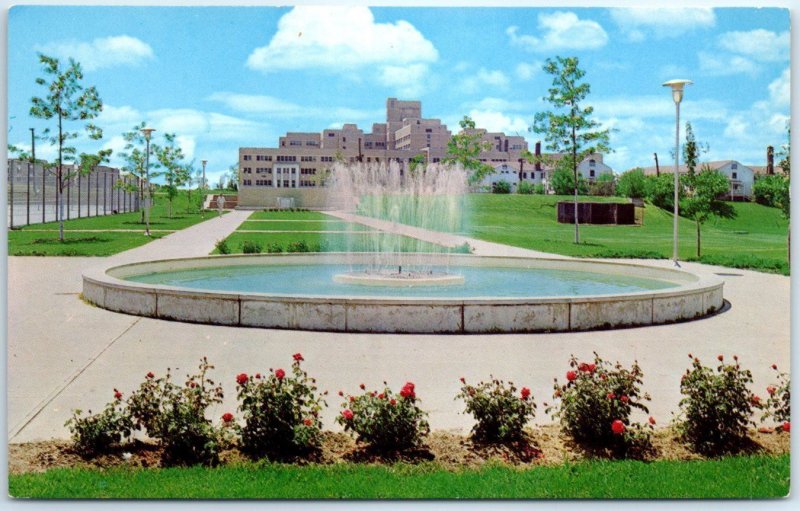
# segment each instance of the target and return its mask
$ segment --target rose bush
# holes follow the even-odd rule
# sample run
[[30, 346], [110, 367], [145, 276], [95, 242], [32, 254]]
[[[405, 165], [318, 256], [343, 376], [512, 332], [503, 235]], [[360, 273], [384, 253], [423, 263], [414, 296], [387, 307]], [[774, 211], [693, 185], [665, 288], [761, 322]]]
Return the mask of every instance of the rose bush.
[[519, 390], [512, 383], [492, 378], [487, 382], [482, 381], [474, 386], [466, 383], [465, 379], [461, 378], [462, 387], [455, 399], [462, 399], [466, 403], [465, 413], [470, 413], [477, 422], [472, 429], [473, 435], [477, 440], [491, 442], [502, 442], [522, 439], [524, 427], [530, 419], [534, 418], [536, 406], [529, 389], [525, 387]]
[[730, 364], [725, 363], [722, 355], [718, 356], [719, 363], [715, 369], [702, 365], [699, 359], [689, 354], [693, 364], [681, 378], [681, 392], [684, 397], [680, 401], [680, 415], [677, 420], [677, 428], [684, 439], [698, 452], [712, 455], [738, 451], [746, 440], [748, 427], [755, 425], [751, 419], [753, 409], [761, 406], [759, 397], [754, 395], [747, 386], [753, 382], [751, 372], [741, 368], [737, 356], [733, 356], [734, 362]]
[[642, 457], [651, 447], [651, 437], [654, 421], [644, 425], [633, 422], [630, 417], [633, 410], [637, 409], [647, 413], [649, 409], [641, 402], [650, 400], [650, 395], [641, 393], [642, 372], [636, 361], [629, 370], [618, 363], [612, 364], [603, 360], [594, 352], [594, 360], [590, 362], [580, 362], [573, 356], [570, 360], [570, 369], [566, 373], [566, 384], [561, 384], [556, 377], [554, 384], [554, 404], [545, 410], [560, 422], [562, 431], [579, 443], [589, 447], [610, 449], [615, 455], [625, 457]]
[[80, 409], [73, 410], [73, 416], [64, 424], [71, 432], [74, 450], [82, 456], [89, 457], [106, 452], [113, 446], [130, 437], [133, 429], [133, 424], [127, 409], [121, 400], [122, 394], [114, 388], [114, 400], [108, 403], [101, 413], [92, 414], [90, 409], [87, 416], [83, 417]]
[[199, 366], [199, 372], [193, 375], [187, 375], [187, 380], [181, 385], [174, 383], [169, 369], [164, 377], [157, 378], [150, 372], [135, 392], [128, 398], [127, 403], [134, 425], [138, 429], [144, 429], [148, 436], [159, 441], [163, 447], [164, 460], [166, 464], [190, 464], [201, 463], [211, 465], [217, 464], [219, 450], [224, 441], [222, 433], [206, 416], [207, 409], [213, 404], [222, 402], [223, 394], [222, 388], [207, 377], [207, 372], [213, 368], [204, 356]]
[[[355, 433], [358, 441], [366, 443], [379, 450], [392, 451], [407, 449], [419, 445], [423, 437], [429, 433], [430, 429], [426, 419], [427, 414], [419, 408], [414, 384], [408, 381], [401, 389], [398, 394], [394, 394], [384, 381], [383, 392], [367, 391], [357, 396], [346, 396], [340, 391], [340, 395], [346, 398], [342, 405], [343, 410], [336, 420], [346, 431]], [[360, 388], [365, 391], [365, 386], [361, 383]]]
[[315, 379], [309, 377], [301, 367], [302, 355], [298, 353], [293, 356], [293, 362], [290, 375], [280, 368], [263, 375], [248, 376], [243, 373], [237, 376], [237, 385], [239, 408], [243, 415], [244, 424], [240, 429], [243, 450], [257, 455], [272, 454], [277, 456], [295, 453], [318, 447], [321, 439], [321, 422], [319, 416], [323, 406], [328, 406], [322, 398], [327, 392], [319, 394]]
[[790, 379], [787, 373], [779, 371], [777, 365], [773, 364], [771, 367], [776, 372], [777, 382], [766, 387], [768, 397], [764, 405], [764, 412], [761, 419], [763, 423], [764, 420], [771, 419], [781, 425], [777, 430], [789, 432], [790, 410]]

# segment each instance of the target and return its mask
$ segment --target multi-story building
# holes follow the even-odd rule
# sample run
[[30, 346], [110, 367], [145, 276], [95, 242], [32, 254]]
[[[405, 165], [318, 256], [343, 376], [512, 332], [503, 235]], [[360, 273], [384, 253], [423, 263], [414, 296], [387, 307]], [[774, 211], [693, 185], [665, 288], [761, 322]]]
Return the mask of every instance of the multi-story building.
[[[323, 184], [326, 171], [335, 161], [373, 163], [396, 162], [405, 170], [412, 158], [422, 155], [429, 163], [438, 163], [447, 156], [447, 146], [453, 134], [439, 119], [422, 118], [421, 101], [404, 101], [388, 97], [386, 104], [386, 122], [373, 124], [371, 132], [365, 133], [354, 124], [345, 124], [339, 129], [326, 129], [319, 133], [288, 132], [280, 138], [278, 148], [245, 147], [239, 148], [239, 206], [244, 207], [275, 207], [280, 198], [293, 198], [297, 207], [321, 208], [326, 206], [324, 191], [320, 189]], [[507, 180], [514, 186], [521, 180], [548, 185], [551, 169], [527, 161], [528, 145], [523, 137], [490, 132], [483, 129], [474, 129], [489, 149], [479, 155], [480, 160], [496, 168], [496, 172], [487, 177], [484, 184], [488, 186], [500, 179]], [[591, 181], [596, 163], [598, 172], [612, 171], [602, 163], [602, 155], [596, 155], [581, 163], [581, 169]], [[536, 143], [536, 154], [541, 146]]]

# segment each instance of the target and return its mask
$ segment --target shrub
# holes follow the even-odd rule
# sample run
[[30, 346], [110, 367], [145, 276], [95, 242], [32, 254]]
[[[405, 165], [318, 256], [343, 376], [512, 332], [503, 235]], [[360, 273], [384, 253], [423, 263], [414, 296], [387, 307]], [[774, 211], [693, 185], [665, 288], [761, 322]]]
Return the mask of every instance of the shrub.
[[[365, 392], [359, 396], [347, 396], [347, 400], [342, 405], [343, 410], [336, 420], [347, 431], [355, 433], [358, 441], [367, 443], [378, 450], [391, 451], [407, 449], [419, 445], [423, 437], [429, 433], [429, 426], [425, 418], [427, 414], [418, 407], [414, 384], [407, 381], [398, 394], [394, 394], [384, 381], [384, 388], [382, 392]], [[361, 390], [366, 389], [362, 383]], [[340, 397], [345, 395], [340, 391]]]
[[283, 252], [283, 248], [280, 244], [276, 243], [270, 243], [266, 248], [266, 252], [269, 253], [281, 253]]
[[588, 447], [610, 449], [614, 455], [626, 457], [641, 457], [651, 448], [652, 418], [646, 426], [631, 422], [630, 415], [634, 408], [647, 413], [649, 409], [641, 402], [650, 400], [649, 395], [640, 393], [643, 373], [636, 362], [628, 370], [619, 363], [612, 364], [603, 360], [595, 353], [593, 363], [580, 362], [573, 356], [570, 360], [570, 369], [566, 374], [567, 383], [562, 385], [555, 379], [554, 398], [558, 404], [554, 404], [546, 410], [560, 421], [562, 431], [573, 438], [578, 443]]
[[753, 382], [750, 370], [742, 370], [735, 355], [733, 364], [725, 364], [722, 354], [718, 356], [719, 364], [715, 369], [703, 366], [699, 359], [690, 356], [693, 365], [681, 378], [681, 393], [684, 397], [680, 401], [681, 415], [678, 420], [677, 425], [681, 436], [699, 452], [706, 454], [718, 454], [738, 451], [746, 439], [748, 427], [755, 424], [751, 421], [752, 408], [759, 406], [760, 399], [751, 393], [747, 385]]
[[520, 181], [517, 188], [517, 193], [522, 194], [533, 194], [534, 192], [535, 186], [531, 183], [527, 181]]
[[165, 377], [157, 378], [150, 372], [138, 389], [132, 393], [127, 402], [136, 429], [144, 429], [149, 437], [157, 439], [164, 449], [164, 459], [167, 464], [191, 464], [200, 463], [214, 465], [218, 463], [218, 453], [223, 440], [220, 432], [205, 416], [206, 411], [210, 405], [222, 402], [223, 392], [221, 386], [215, 386], [214, 382], [205, 376], [212, 367], [204, 356], [199, 366], [199, 372], [194, 375], [188, 375], [184, 385], [173, 383], [169, 368]]
[[307, 252], [311, 251], [309, 246], [305, 240], [299, 240], [301, 241], [291, 242], [287, 247], [287, 252], [294, 253]]
[[596, 180], [589, 185], [589, 194], [593, 196], [610, 196], [614, 195], [615, 185], [614, 175], [610, 173], [603, 173], [598, 176]]
[[[559, 168], [552, 174], [551, 181], [551, 186], [556, 195], [570, 195], [574, 194], [575, 180], [573, 170], [570, 168]], [[578, 178], [578, 195], [586, 195], [588, 192], [588, 186], [586, 181], [579, 173]]]
[[499, 181], [494, 183], [492, 187], [492, 193], [501, 194], [507, 194], [511, 192], [511, 186], [509, 182], [503, 181]]
[[215, 247], [219, 254], [230, 254], [231, 250], [228, 244], [226, 239], [221, 239], [223, 240], [219, 240], [215, 243]]
[[642, 168], [638, 167], [623, 173], [619, 176], [616, 188], [616, 195], [624, 197], [641, 199], [647, 196], [647, 179]]
[[[646, 181], [646, 198], [653, 204], [658, 207], [669, 211], [673, 211], [674, 195], [674, 179], [673, 174], [664, 173], [657, 176], [647, 176]], [[679, 185], [679, 202], [684, 196], [683, 187]]]
[[239, 409], [243, 414], [244, 424], [240, 429], [243, 450], [256, 454], [271, 454], [282, 455], [305, 451], [319, 446], [321, 438], [321, 424], [319, 414], [323, 406], [327, 406], [318, 392], [314, 379], [301, 369], [302, 355], [297, 352], [289, 375], [282, 369], [270, 370], [268, 374], [251, 376], [242, 373], [237, 376], [237, 393], [240, 404]]
[[535, 416], [536, 405], [529, 389], [524, 387], [518, 391], [511, 381], [507, 383], [493, 378], [488, 382], [480, 382], [474, 386], [467, 384], [464, 378], [461, 378], [462, 386], [460, 392], [455, 398], [465, 400], [466, 406], [465, 413], [470, 413], [476, 421], [476, 425], [472, 429], [473, 435], [477, 440], [492, 442], [502, 442], [518, 440], [523, 437], [523, 429], [527, 422]]
[[534, 187], [534, 193], [538, 195], [542, 195], [546, 194], [546, 190], [544, 185], [542, 184], [536, 184]]
[[75, 451], [82, 456], [87, 457], [106, 452], [112, 446], [119, 443], [125, 438], [130, 437], [133, 429], [133, 423], [121, 399], [122, 395], [118, 390], [114, 388], [114, 400], [108, 403], [102, 412], [92, 415], [89, 409], [89, 416], [83, 417], [80, 409], [73, 410], [73, 415], [64, 425], [70, 429]]
[[753, 185], [753, 200], [757, 203], [772, 207], [781, 207], [783, 199], [788, 196], [789, 181], [786, 177], [779, 175], [767, 175], [757, 178]]
[[252, 241], [244, 240], [241, 245], [242, 252], [245, 254], [257, 254], [262, 252], [262, 247], [259, 243]]
[[772, 368], [777, 374], [777, 382], [766, 387], [768, 397], [764, 406], [764, 413], [762, 416], [762, 422], [769, 418], [782, 425], [778, 430], [788, 431], [790, 418], [790, 379], [787, 373], [778, 371], [777, 365], [773, 363]]

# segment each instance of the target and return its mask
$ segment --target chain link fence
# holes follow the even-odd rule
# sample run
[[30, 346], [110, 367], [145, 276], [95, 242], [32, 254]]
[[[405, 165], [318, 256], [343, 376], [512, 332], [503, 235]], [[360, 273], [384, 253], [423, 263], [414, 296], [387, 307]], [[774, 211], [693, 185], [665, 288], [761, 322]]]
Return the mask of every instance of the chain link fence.
[[[121, 176], [119, 169], [100, 166], [88, 174], [71, 176], [65, 183], [63, 194], [64, 206], [64, 220], [137, 211], [140, 207], [138, 194], [139, 180], [132, 176]], [[16, 227], [58, 220], [57, 211], [57, 181], [55, 168], [46, 169], [40, 164], [32, 165], [29, 161], [17, 160], [8, 160], [8, 227]], [[64, 174], [76, 174], [73, 166], [64, 166]]]

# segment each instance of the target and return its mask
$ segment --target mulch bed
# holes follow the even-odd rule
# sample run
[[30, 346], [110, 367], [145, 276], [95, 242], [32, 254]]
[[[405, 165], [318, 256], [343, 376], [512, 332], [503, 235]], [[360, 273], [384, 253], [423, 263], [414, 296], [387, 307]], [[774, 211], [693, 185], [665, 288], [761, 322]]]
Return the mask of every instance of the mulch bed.
[[[528, 430], [526, 440], [512, 444], [488, 444], [478, 443], [463, 435], [445, 431], [434, 431], [420, 448], [400, 453], [376, 452], [358, 443], [346, 433], [325, 432], [321, 450], [304, 457], [280, 460], [300, 465], [309, 463], [328, 464], [347, 462], [388, 464], [396, 462], [415, 463], [431, 461], [448, 470], [478, 467], [488, 462], [501, 463], [522, 468], [539, 465], [554, 465], [600, 457], [607, 458], [602, 452], [584, 450], [562, 434], [556, 424]], [[162, 466], [161, 448], [156, 445], [138, 440], [107, 453], [90, 459], [83, 458], [71, 449], [71, 442], [66, 439], [9, 445], [9, 473], [14, 474], [45, 471], [54, 468], [158, 467]], [[661, 429], [654, 432], [653, 450], [646, 460], [694, 460], [705, 459], [680, 441], [672, 429]], [[742, 454], [765, 454], [776, 455], [790, 452], [790, 437], [788, 433], [753, 431]], [[252, 459], [235, 448], [221, 451], [220, 459], [223, 464], [238, 464]]]

